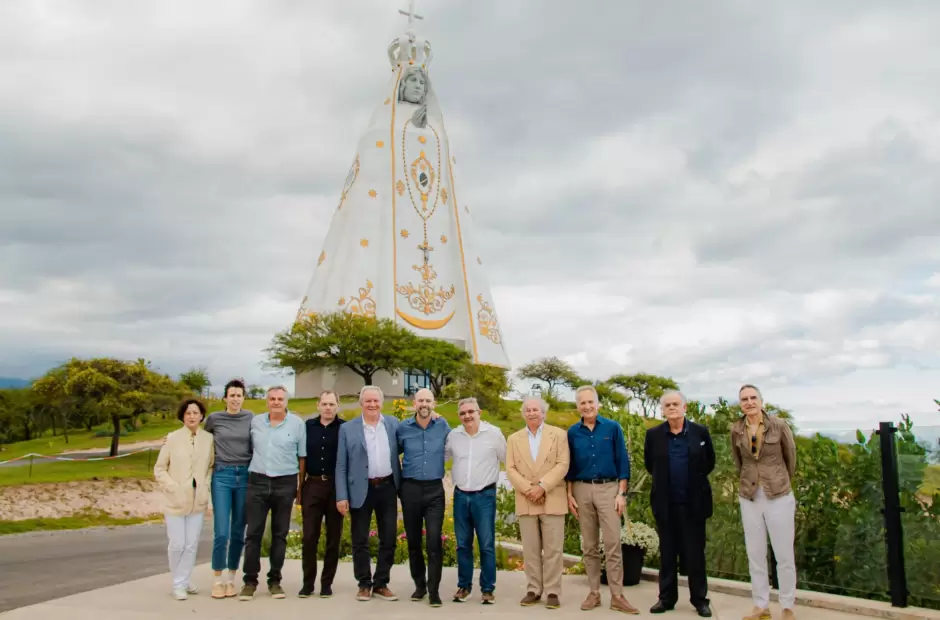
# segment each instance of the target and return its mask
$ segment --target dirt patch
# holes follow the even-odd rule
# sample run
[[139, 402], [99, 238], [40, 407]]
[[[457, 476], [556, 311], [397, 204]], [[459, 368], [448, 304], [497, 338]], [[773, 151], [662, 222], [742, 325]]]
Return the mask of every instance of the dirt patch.
[[15, 520], [65, 517], [88, 511], [102, 511], [116, 518], [145, 517], [163, 513], [163, 497], [152, 480], [116, 479], [115, 480], [56, 483], [0, 487], [0, 520]]

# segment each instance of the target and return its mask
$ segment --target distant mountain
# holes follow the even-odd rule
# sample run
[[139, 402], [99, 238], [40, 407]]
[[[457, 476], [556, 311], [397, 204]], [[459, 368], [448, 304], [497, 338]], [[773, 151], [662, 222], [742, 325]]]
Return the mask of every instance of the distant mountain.
[[28, 387], [32, 382], [31, 380], [27, 380], [18, 378], [6, 377], [0, 377], [0, 389], [7, 388], [15, 388]]

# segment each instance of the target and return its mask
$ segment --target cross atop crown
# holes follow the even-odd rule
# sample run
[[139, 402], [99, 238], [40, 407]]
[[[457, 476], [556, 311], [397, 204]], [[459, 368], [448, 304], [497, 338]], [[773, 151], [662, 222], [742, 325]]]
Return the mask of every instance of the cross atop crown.
[[415, 7], [415, 0], [409, 0], [409, 10], [399, 9], [399, 13], [408, 17], [408, 29], [405, 34], [393, 40], [388, 49], [388, 56], [393, 69], [405, 65], [417, 65], [427, 69], [433, 55], [430, 42], [416, 35], [413, 29], [416, 20], [423, 20], [424, 16], [416, 14]]

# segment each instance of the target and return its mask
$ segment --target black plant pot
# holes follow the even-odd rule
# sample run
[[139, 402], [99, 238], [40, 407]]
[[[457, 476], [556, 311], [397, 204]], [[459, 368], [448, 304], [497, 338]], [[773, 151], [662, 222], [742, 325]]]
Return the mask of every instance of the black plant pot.
[[[623, 583], [624, 586], [631, 586], [639, 584], [641, 578], [645, 551], [641, 547], [623, 544], [621, 546], [622, 551]], [[602, 585], [608, 585], [608, 579], [605, 566], [602, 565], [600, 579]]]
[[621, 544], [623, 563], [623, 586], [630, 586], [639, 584], [641, 578], [645, 551], [643, 548], [637, 546]]

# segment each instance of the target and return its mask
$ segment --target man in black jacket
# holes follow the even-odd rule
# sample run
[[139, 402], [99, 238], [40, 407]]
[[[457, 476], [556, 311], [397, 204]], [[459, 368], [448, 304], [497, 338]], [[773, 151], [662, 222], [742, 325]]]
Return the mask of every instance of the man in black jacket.
[[645, 440], [645, 466], [652, 476], [651, 505], [659, 534], [661, 563], [659, 578], [659, 601], [650, 609], [651, 613], [658, 614], [674, 609], [678, 596], [677, 558], [681, 556], [683, 565], [687, 572], [692, 604], [701, 617], [712, 617], [707, 594], [707, 583], [705, 571], [705, 525], [713, 510], [711, 487], [707, 477], [715, 467], [715, 455], [708, 428], [685, 419], [686, 399], [677, 391], [666, 391], [660, 400], [666, 422], [647, 430]]

